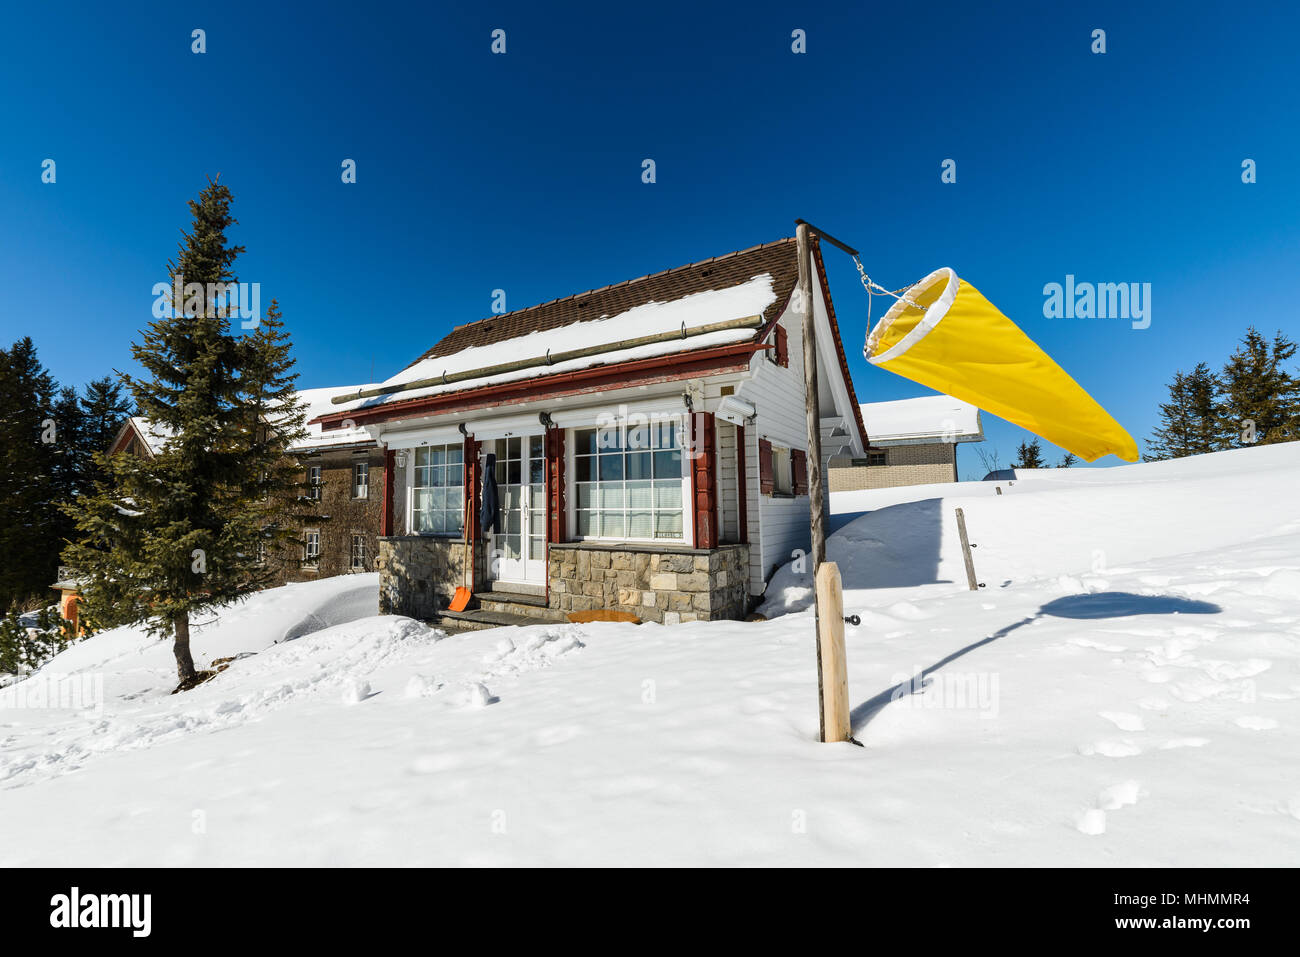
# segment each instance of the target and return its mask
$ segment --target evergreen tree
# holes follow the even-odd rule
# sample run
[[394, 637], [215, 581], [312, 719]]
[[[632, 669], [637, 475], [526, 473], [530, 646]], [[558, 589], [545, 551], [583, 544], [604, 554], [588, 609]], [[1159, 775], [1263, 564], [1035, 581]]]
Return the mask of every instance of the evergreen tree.
[[1187, 375], [1178, 370], [1168, 387], [1169, 401], [1160, 405], [1160, 422], [1147, 444], [1144, 461], [1157, 461], [1216, 451], [1225, 447], [1222, 439], [1221, 382], [1205, 362], [1201, 362]]
[[1022, 442], [1017, 451], [1017, 461], [1011, 466], [1015, 469], [1036, 469], [1044, 467], [1040, 442], [1035, 436], [1029, 443]]
[[1072, 453], [1067, 451], [1057, 467], [1060, 468], [1071, 468], [1078, 462], [1077, 457]]
[[57, 548], [50, 548], [49, 530], [57, 512], [56, 455], [59, 439], [55, 409], [56, 385], [37, 357], [36, 348], [31, 339], [25, 336], [8, 349], [0, 349], [0, 517], [0, 610], [34, 596], [49, 597], [49, 588], [57, 571]]
[[95, 451], [105, 451], [125, 420], [132, 415], [132, 406], [128, 397], [123, 393], [121, 384], [107, 376], [92, 381], [85, 386], [79, 402], [81, 422], [79, 436], [83, 465], [82, 484], [88, 486], [88, 480], [93, 474], [90, 468], [90, 462]]
[[153, 459], [98, 454], [95, 465], [105, 472], [92, 493], [70, 507], [82, 537], [65, 552], [66, 561], [90, 577], [84, 592], [85, 616], [97, 627], [144, 621], [152, 634], [171, 637], [181, 689], [200, 681], [190, 650], [190, 623], [194, 614], [238, 600], [266, 583], [268, 574], [258, 560], [258, 544], [284, 500], [271, 493], [284, 474], [273, 465], [294, 433], [293, 414], [280, 410], [287, 429], [264, 430], [264, 414], [286, 395], [292, 380], [288, 341], [276, 311], [254, 335], [240, 339], [232, 334], [220, 286], [236, 282], [234, 263], [244, 247], [228, 243], [226, 231], [237, 223], [230, 211], [231, 195], [227, 187], [213, 180], [190, 205], [193, 222], [168, 270], [174, 289], [183, 284], [183, 303], [173, 303], [170, 316], [151, 322], [132, 351], [146, 376], [122, 378], [137, 408], [168, 440]]
[[1220, 421], [1220, 437], [1224, 447], [1233, 448], [1290, 441], [1300, 437], [1300, 382], [1285, 370], [1284, 365], [1296, 355], [1297, 344], [1278, 330], [1271, 343], [1252, 326], [1248, 330], [1238, 348], [1230, 357], [1222, 373], [1223, 399]]

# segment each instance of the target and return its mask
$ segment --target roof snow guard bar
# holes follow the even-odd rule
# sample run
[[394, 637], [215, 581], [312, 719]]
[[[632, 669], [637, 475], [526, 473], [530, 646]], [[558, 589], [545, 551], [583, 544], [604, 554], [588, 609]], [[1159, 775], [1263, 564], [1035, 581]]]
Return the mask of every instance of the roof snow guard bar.
[[765, 322], [760, 314], [711, 323], [689, 329], [683, 324], [682, 329], [556, 353], [547, 350], [545, 355], [453, 373], [444, 372], [438, 376], [364, 390], [332, 397], [332, 404], [342, 404], [365, 398], [377, 397], [444, 385], [537, 367], [655, 344], [737, 329], [758, 328]]

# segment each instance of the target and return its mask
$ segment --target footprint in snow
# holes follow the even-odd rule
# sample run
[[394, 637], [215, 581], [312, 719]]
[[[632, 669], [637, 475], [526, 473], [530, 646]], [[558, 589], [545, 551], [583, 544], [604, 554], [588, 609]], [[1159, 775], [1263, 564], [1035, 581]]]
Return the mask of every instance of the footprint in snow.
[[367, 681], [355, 680], [345, 684], [341, 697], [343, 705], [354, 705], [371, 696], [371, 687]]
[[1108, 739], [1084, 744], [1079, 746], [1079, 753], [1085, 756], [1099, 755], [1114, 758], [1134, 756], [1140, 754], [1142, 749], [1131, 742], [1126, 740]]
[[1106, 711], [1099, 713], [1099, 716], [1113, 723], [1119, 730], [1134, 732], [1145, 730], [1143, 721], [1140, 716], [1127, 713]]

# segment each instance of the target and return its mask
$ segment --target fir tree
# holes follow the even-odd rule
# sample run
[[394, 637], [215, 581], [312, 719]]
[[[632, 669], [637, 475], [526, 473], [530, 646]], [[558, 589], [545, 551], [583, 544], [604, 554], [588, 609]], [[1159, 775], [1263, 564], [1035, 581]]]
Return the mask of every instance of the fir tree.
[[1222, 383], [1205, 362], [1201, 362], [1187, 375], [1178, 370], [1168, 387], [1169, 401], [1160, 405], [1160, 423], [1148, 441], [1144, 461], [1156, 461], [1215, 451], [1223, 448], [1221, 403]]
[[[172, 315], [149, 323], [132, 352], [146, 374], [142, 378], [122, 377], [140, 414], [168, 438], [155, 458], [97, 455], [96, 464], [106, 475], [89, 495], [72, 507], [82, 538], [67, 549], [65, 559], [89, 577], [83, 600], [86, 617], [97, 627], [144, 621], [152, 634], [171, 637], [181, 689], [199, 681], [190, 649], [190, 625], [193, 615], [237, 600], [267, 583], [267, 570], [258, 560], [258, 543], [284, 501], [272, 493], [284, 476], [275, 464], [295, 430], [293, 416], [282, 409], [292, 379], [288, 343], [276, 311], [254, 335], [239, 339], [232, 334], [219, 287], [236, 281], [234, 264], [243, 247], [229, 243], [225, 232], [237, 223], [230, 211], [231, 195], [226, 187], [212, 180], [190, 207], [193, 223], [168, 271], [174, 288], [184, 283], [183, 303], [173, 303]], [[284, 428], [264, 429], [267, 411], [278, 407]]]
[[56, 454], [59, 438], [55, 407], [57, 391], [53, 379], [37, 358], [36, 346], [25, 336], [8, 349], [0, 349], [0, 517], [0, 610], [33, 596], [46, 596], [57, 571], [57, 547], [51, 548], [50, 529], [57, 516]]
[[1222, 372], [1223, 399], [1220, 421], [1220, 438], [1225, 447], [1233, 448], [1290, 441], [1300, 437], [1300, 382], [1283, 368], [1296, 354], [1297, 344], [1278, 330], [1270, 344], [1254, 327], [1250, 327], [1237, 350], [1231, 355]]
[[1039, 439], [1035, 437], [1029, 443], [1022, 442], [1017, 451], [1017, 461], [1011, 466], [1015, 469], [1036, 469], [1044, 467], [1044, 463]]

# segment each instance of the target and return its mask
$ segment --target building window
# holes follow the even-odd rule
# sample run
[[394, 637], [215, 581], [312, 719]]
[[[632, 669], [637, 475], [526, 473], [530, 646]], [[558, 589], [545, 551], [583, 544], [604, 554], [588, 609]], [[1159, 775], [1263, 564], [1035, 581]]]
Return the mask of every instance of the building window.
[[888, 455], [887, 450], [868, 450], [867, 461], [868, 467], [885, 466], [888, 464]]
[[579, 537], [642, 540], [681, 540], [683, 536], [683, 456], [678, 434], [679, 422], [669, 422], [575, 430], [575, 488], [576, 530]]
[[458, 444], [421, 447], [414, 450], [414, 460], [412, 492], [411, 531], [417, 534], [446, 535], [462, 535], [464, 523], [464, 476], [463, 447]]
[[265, 565], [267, 558], [267, 546], [265, 538], [260, 538], [256, 544], [255, 555], [256, 561], [258, 565]]
[[778, 494], [793, 494], [791, 453], [791, 449], [774, 446], [772, 450], [774, 491]]
[[367, 568], [366, 555], [366, 536], [359, 534], [353, 534], [351, 538], [350, 568], [354, 570], [363, 570]]
[[322, 484], [321, 471], [321, 466], [316, 465], [308, 467], [307, 496], [308, 500], [319, 500], [321, 496], [321, 488]]
[[353, 498], [360, 499], [368, 498], [369, 463], [364, 462], [358, 462], [353, 464]]
[[320, 551], [320, 531], [308, 529], [304, 533], [304, 566], [315, 567], [319, 565]]

